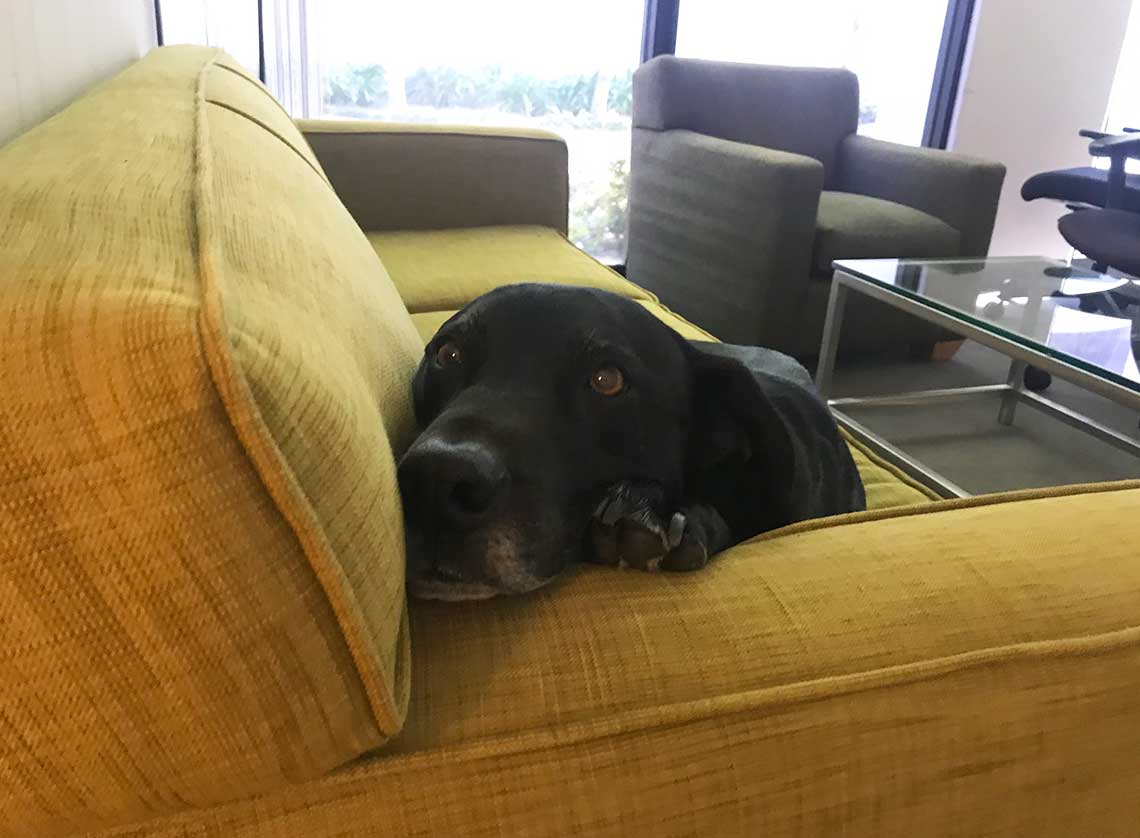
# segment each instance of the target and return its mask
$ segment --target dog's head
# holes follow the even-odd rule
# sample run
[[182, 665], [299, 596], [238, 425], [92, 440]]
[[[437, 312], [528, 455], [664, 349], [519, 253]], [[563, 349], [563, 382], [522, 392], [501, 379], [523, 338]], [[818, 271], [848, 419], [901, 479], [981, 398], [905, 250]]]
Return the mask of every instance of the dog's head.
[[703, 464], [733, 456], [749, 443], [723, 412], [709, 406], [732, 387], [702, 387], [720, 374], [744, 368], [691, 351], [689, 344], [634, 302], [602, 291], [552, 286], [507, 285], [476, 300], [446, 322], [427, 346], [412, 386], [416, 415], [423, 431], [398, 465], [407, 526], [409, 591], [415, 596], [444, 599], [470, 599], [531, 590], [546, 583], [582, 554], [584, 535], [595, 505], [606, 488], [622, 479], [658, 482], [670, 497], [678, 497], [691, 465], [689, 440], [696, 424], [703, 424]]

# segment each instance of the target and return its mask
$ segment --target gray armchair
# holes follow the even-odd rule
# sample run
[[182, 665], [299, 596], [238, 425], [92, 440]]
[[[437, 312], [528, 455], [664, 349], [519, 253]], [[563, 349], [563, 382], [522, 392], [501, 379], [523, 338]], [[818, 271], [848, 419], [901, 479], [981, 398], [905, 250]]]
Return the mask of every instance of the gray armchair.
[[[858, 136], [858, 81], [851, 71], [744, 65], [661, 56], [639, 67], [633, 79], [633, 129], [627, 270], [630, 279], [660, 295], [666, 304], [726, 341], [765, 344], [803, 357], [818, 351], [834, 258], [985, 256], [987, 251], [1005, 169], [1002, 165], [943, 151], [904, 146]], [[846, 348], [901, 342], [928, 344], [941, 337], [931, 326], [858, 295], [849, 301], [843, 333]]]

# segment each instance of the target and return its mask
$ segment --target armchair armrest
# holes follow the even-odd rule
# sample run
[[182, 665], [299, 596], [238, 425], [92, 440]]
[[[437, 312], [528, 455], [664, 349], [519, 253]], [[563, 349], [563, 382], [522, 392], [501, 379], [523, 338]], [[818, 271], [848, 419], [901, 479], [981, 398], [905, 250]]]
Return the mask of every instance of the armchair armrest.
[[381, 123], [376, 122], [300, 120], [298, 124], [339, 196], [362, 229], [369, 231], [412, 229], [436, 229], [515, 224], [540, 225], [567, 232], [568, 196], [567, 151], [564, 140], [553, 133], [532, 130]]
[[682, 130], [657, 131], [635, 128], [631, 177], [627, 273], [631, 280], [661, 294], [665, 302], [722, 339], [753, 343], [760, 323], [771, 344], [779, 345], [781, 330], [795, 327], [784, 314], [805, 291], [818, 205], [824, 174], [822, 163], [813, 158]]
[[961, 256], [983, 256], [987, 253], [1005, 172], [1005, 165], [947, 151], [901, 145], [852, 134], [845, 138], [840, 147], [840, 189], [892, 201], [923, 211], [948, 223], [960, 232], [962, 237]]

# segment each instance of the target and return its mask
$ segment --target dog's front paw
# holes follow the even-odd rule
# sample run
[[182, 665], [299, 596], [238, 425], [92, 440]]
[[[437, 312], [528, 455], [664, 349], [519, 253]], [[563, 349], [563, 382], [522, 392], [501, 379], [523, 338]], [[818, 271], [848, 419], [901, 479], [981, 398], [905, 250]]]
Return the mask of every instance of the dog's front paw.
[[712, 507], [696, 506], [669, 514], [663, 510], [664, 498], [660, 487], [653, 484], [623, 482], [611, 488], [596, 509], [591, 525], [592, 560], [598, 563], [638, 569], [651, 572], [659, 570], [680, 571], [696, 570], [705, 566], [711, 553], [724, 546], [728, 528]]
[[590, 533], [593, 561], [603, 564], [655, 571], [669, 549], [669, 522], [665, 520], [661, 511], [664, 500], [662, 487], [651, 483], [622, 482], [611, 487], [596, 508], [591, 522]]

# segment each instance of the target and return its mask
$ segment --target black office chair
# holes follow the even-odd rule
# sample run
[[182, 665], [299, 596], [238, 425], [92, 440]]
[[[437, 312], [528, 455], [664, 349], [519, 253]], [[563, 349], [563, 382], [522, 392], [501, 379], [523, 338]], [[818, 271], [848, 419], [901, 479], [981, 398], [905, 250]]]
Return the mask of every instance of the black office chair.
[[[1047, 171], [1034, 175], [1025, 181], [1021, 189], [1022, 198], [1027, 201], [1044, 198], [1061, 201], [1073, 209], [1091, 207], [1124, 209], [1140, 213], [1140, 175], [1125, 174], [1122, 161], [1119, 173], [1089, 166]], [[1124, 128], [1124, 135], [1111, 135], [1104, 132], [1089, 130], [1081, 130], [1078, 135], [1091, 139], [1090, 152], [1095, 156], [1111, 156], [1106, 154], [1100, 155], [1093, 151], [1093, 147], [1108, 140], [1136, 140], [1131, 135], [1140, 132], [1137, 128]]]
[[1102, 272], [1110, 268], [1140, 279], [1140, 213], [1116, 209], [1088, 209], [1074, 212], [1062, 217], [1057, 224], [1061, 234], [1073, 247], [1094, 260], [1093, 269]]
[[[1111, 268], [1140, 278], [1140, 175], [1128, 175], [1124, 166], [1129, 158], [1140, 158], [1140, 131], [1126, 127], [1124, 135], [1109, 135], [1102, 132], [1083, 130], [1079, 134], [1092, 139], [1088, 150], [1091, 156], [1110, 158], [1110, 168], [1080, 167], [1041, 173], [1030, 178], [1023, 184], [1021, 192], [1024, 199], [1048, 198], [1063, 201], [1072, 211], [1058, 221], [1059, 230], [1068, 243], [1094, 261], [1093, 270], [1102, 273]], [[1140, 302], [1133, 287], [1120, 291], [1078, 296], [1082, 309], [1120, 317], [1129, 306]], [[1042, 390], [1049, 386], [1051, 378], [1047, 373], [1031, 367], [1026, 369], [1025, 384], [1029, 390]]]
[[1137, 190], [1130, 190], [1129, 181], [1140, 182], [1140, 175], [1126, 175], [1125, 164], [1129, 158], [1140, 159], [1140, 133], [1130, 132], [1125, 134], [1098, 139], [1090, 144], [1089, 151], [1095, 156], [1106, 156], [1110, 158], [1110, 166], [1105, 183], [1105, 200], [1102, 209], [1079, 209], [1061, 218], [1058, 223], [1061, 234], [1074, 248], [1094, 260], [1093, 269], [1102, 272], [1111, 268], [1140, 278], [1140, 207], [1131, 206]]

